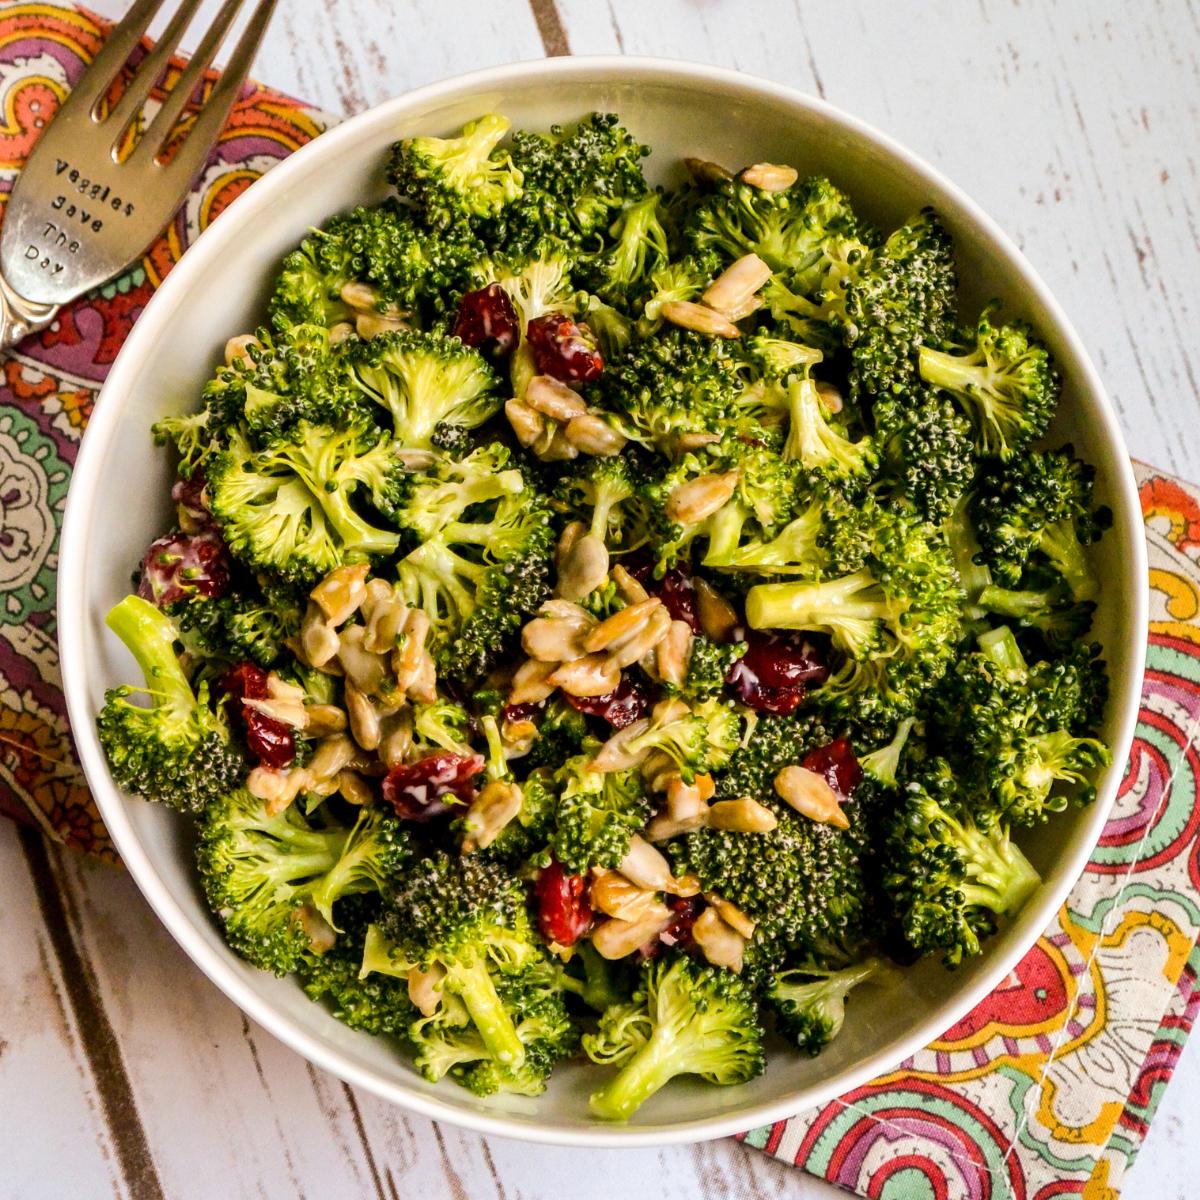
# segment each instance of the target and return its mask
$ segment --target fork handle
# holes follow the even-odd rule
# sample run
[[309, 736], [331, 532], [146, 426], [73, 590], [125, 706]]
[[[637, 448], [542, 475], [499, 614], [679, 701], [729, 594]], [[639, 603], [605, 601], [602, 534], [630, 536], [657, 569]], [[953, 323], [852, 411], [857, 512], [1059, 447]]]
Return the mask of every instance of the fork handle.
[[48, 326], [59, 311], [59, 305], [32, 302], [19, 295], [0, 274], [0, 351], [9, 349], [30, 334]]

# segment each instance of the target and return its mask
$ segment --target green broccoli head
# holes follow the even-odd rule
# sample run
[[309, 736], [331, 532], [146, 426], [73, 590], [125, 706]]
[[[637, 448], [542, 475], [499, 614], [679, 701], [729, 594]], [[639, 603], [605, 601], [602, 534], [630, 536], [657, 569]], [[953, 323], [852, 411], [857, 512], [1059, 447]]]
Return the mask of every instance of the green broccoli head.
[[676, 690], [685, 700], [699, 702], [714, 700], [720, 697], [724, 692], [727, 677], [734, 664], [744, 656], [748, 644], [741, 642], [718, 643], [698, 633], [693, 639], [687, 671], [683, 684]]
[[753, 996], [746, 984], [731, 972], [695, 963], [686, 957], [647, 961], [637, 992], [628, 1004], [613, 1006], [602, 1014], [598, 1030], [582, 1038], [585, 1051], [596, 1064], [620, 1067], [618, 1073], [590, 1097], [591, 1111], [604, 1120], [624, 1121], [675, 1076], [694, 1074], [713, 1084], [728, 1086], [747, 1082], [764, 1070], [763, 1033]]
[[180, 639], [189, 651], [207, 658], [215, 658], [234, 663], [249, 660], [267, 668], [275, 665], [285, 651], [285, 642], [298, 634], [303, 611], [300, 596], [290, 588], [274, 586], [263, 589], [247, 582], [218, 597], [212, 598], [197, 594], [171, 604], [167, 610], [177, 625]]
[[401, 196], [414, 203], [426, 227], [437, 230], [475, 224], [494, 217], [523, 196], [523, 174], [508, 152], [497, 149], [511, 127], [503, 116], [489, 114], [465, 125], [459, 137], [445, 138], [426, 136], [405, 139], [394, 145], [387, 176]]
[[301, 323], [330, 327], [342, 321], [354, 321], [356, 312], [341, 295], [347, 284], [365, 284], [375, 292], [378, 304], [409, 313], [439, 314], [466, 284], [468, 270], [483, 253], [481, 243], [464, 227], [433, 232], [414, 221], [412, 210], [392, 198], [377, 206], [361, 206], [332, 218], [285, 258], [268, 309], [271, 326], [280, 331]]
[[689, 255], [675, 262], [662, 263], [650, 271], [641, 314], [637, 322], [637, 332], [642, 338], [658, 332], [661, 327], [663, 306], [672, 302], [697, 301], [720, 269], [721, 263], [720, 255], [713, 250]]
[[904, 514], [865, 504], [859, 512], [858, 525], [839, 530], [835, 553], [844, 560], [861, 554], [860, 565], [849, 573], [819, 580], [758, 584], [746, 594], [746, 617], [751, 628], [805, 630], [828, 634], [842, 661], [813, 696], [834, 713], [859, 722], [875, 716], [886, 722], [910, 715], [922, 694], [940, 678], [954, 655], [961, 631], [963, 597], [951, 552], [935, 530]]
[[872, 415], [880, 462], [879, 476], [884, 488], [893, 491], [898, 500], [911, 504], [920, 517], [934, 524], [948, 520], [973, 480], [977, 464], [970, 424], [950, 401], [925, 389], [916, 404], [907, 398], [885, 396], [875, 400]]
[[588, 265], [589, 288], [607, 301], [620, 307], [637, 309], [639, 299], [654, 288], [653, 275], [667, 266], [669, 258], [668, 234], [663, 222], [660, 197], [652, 191], [623, 210], [609, 229], [611, 245], [595, 257]]
[[986, 805], [975, 814], [983, 825], [1000, 818], [1022, 826], [1041, 822], [1072, 804], [1085, 804], [1095, 797], [1094, 770], [1110, 763], [1108, 748], [1093, 735], [1102, 713], [1107, 691], [1107, 677], [1095, 647], [1081, 644], [1062, 658], [1028, 666], [1011, 630], [1001, 627], [980, 636], [978, 650], [961, 656], [948, 674], [931, 707], [938, 739], [944, 754], [982, 789]]
[[534, 717], [537, 727], [537, 735], [527, 759], [531, 767], [546, 766], [556, 770], [570, 757], [581, 753], [588, 736], [588, 726], [585, 716], [556, 695], [551, 697]]
[[[750, 834], [703, 827], [670, 844], [676, 875], [695, 874], [705, 891], [715, 891], [742, 910], [757, 925], [747, 961], [753, 975], [793, 953], [839, 961], [854, 953], [873, 932], [872, 902], [860, 860], [862, 843], [861, 821], [852, 804], [846, 810], [855, 823], [848, 832], [810, 820], [782, 806], [771, 792], [760, 792], [755, 798], [778, 813], [778, 824], [771, 832]], [[728, 781], [718, 780], [722, 795], [729, 790]]]
[[819, 1054], [839, 1033], [844, 1022], [846, 999], [853, 988], [886, 970], [879, 959], [869, 958], [861, 962], [839, 968], [826, 968], [810, 963], [773, 973], [766, 991], [767, 1003], [774, 1013], [779, 1031], [800, 1050], [812, 1056]]
[[997, 581], [1008, 588], [1020, 588], [1024, 582], [1060, 584], [1076, 602], [1093, 602], [1098, 585], [1087, 559], [1086, 548], [1096, 542], [1111, 523], [1111, 510], [1093, 506], [1095, 469], [1078, 459], [1069, 444], [1056, 451], [1030, 452], [998, 469], [987, 470], [980, 478], [971, 513], [981, 549], [981, 556]]
[[338, 860], [313, 886], [310, 895], [310, 902], [332, 928], [339, 928], [334, 916], [334, 903], [344, 897], [364, 893], [384, 893], [415, 853], [410, 832], [398, 818], [381, 808], [367, 806], [362, 808], [342, 847]]
[[553, 534], [548, 503], [526, 486], [521, 472], [507, 467], [508, 451], [497, 443], [474, 451], [463, 460], [440, 460], [428, 474], [414, 480], [396, 519], [422, 541], [397, 567], [400, 593], [407, 604], [424, 609], [433, 626], [433, 650], [441, 672], [463, 680], [482, 674], [509, 643], [527, 616], [541, 604], [547, 593]]
[[696, 203], [686, 220], [683, 236], [696, 251], [715, 249], [732, 260], [754, 252], [775, 271], [786, 277], [797, 292], [818, 294], [827, 289], [869, 249], [865, 238], [874, 236], [856, 219], [846, 196], [824, 178], [815, 177], [778, 192], [769, 192], [736, 179], [719, 183]]
[[220, 921], [227, 941], [237, 953], [259, 967], [281, 975], [296, 969], [301, 961], [331, 940], [332, 931], [310, 899], [325, 874], [336, 868], [352, 831], [338, 824], [323, 828], [309, 822], [294, 804], [279, 814], [269, 815], [263, 802], [244, 790], [234, 790], [209, 804], [201, 816], [198, 855], [199, 873], [211, 908]]
[[491, 1060], [501, 1069], [518, 1070], [523, 1064], [527, 1053], [517, 1029], [519, 1015], [503, 995], [504, 983], [523, 976], [546, 961], [527, 917], [521, 882], [497, 865], [473, 855], [457, 859], [444, 854], [430, 854], [417, 861], [398, 883], [379, 926], [399, 957], [423, 970], [443, 971], [442, 992], [457, 999]]
[[633, 442], [672, 455], [681, 434], [721, 431], [742, 390], [737, 361], [722, 339], [708, 338], [690, 331], [673, 328], [634, 342], [625, 353], [612, 360], [586, 395], [590, 402], [609, 414], [620, 431]]
[[900, 802], [891, 816], [882, 851], [884, 887], [908, 942], [921, 954], [941, 950], [948, 967], [981, 952], [981, 938], [994, 931], [998, 917], [1017, 913], [1041, 883], [1037, 872], [1010, 838], [1005, 824], [997, 822], [988, 829], [981, 828], [964, 805], [954, 772], [945, 761], [934, 760], [902, 790]]
[[589, 769], [592, 753], [585, 753], [566, 761], [556, 773], [554, 786], [558, 796], [550, 847], [555, 858], [571, 873], [582, 873], [592, 866], [615, 868], [627, 853], [632, 837], [642, 829], [651, 815], [652, 806], [638, 772], [630, 770], [601, 773]]
[[677, 698], [656, 706], [651, 716], [629, 725], [622, 732], [623, 749], [633, 758], [643, 760], [653, 754], [665, 756], [686, 782], [691, 783], [697, 775], [722, 770], [740, 746], [742, 737], [742, 717], [733, 706], [716, 699], [706, 700], [690, 706]]
[[405, 331], [386, 333], [355, 345], [351, 353], [353, 376], [364, 393], [390, 416], [395, 439], [407, 449], [433, 449], [437, 436], [445, 440], [447, 426], [466, 430], [475, 429], [497, 413], [502, 402], [496, 392], [496, 376], [478, 351], [463, 345], [458, 339], [441, 334]]
[[288, 434], [257, 452], [240, 432], [231, 437], [229, 446], [216, 457], [207, 473], [211, 507], [231, 551], [244, 562], [287, 581], [306, 582], [322, 577], [338, 565], [393, 553], [399, 545], [399, 535], [379, 527], [361, 513], [355, 502], [364, 493], [381, 512], [393, 511], [404, 488], [404, 467], [392, 452], [390, 440], [372, 428], [315, 426], [302, 421]]
[[224, 716], [210, 707], [207, 683], [192, 688], [174, 649], [180, 633], [167, 615], [142, 598], [130, 594], [110, 611], [105, 621], [134, 656], [144, 675], [144, 693], [150, 704], [133, 704], [129, 698], [142, 688], [121, 687], [108, 691], [97, 721], [98, 734], [115, 782], [123, 789], [186, 811], [198, 812], [237, 785], [245, 769], [244, 757], [232, 743]]
[[606, 457], [585, 457], [565, 469], [556, 482], [553, 495], [556, 507], [571, 519], [580, 520], [589, 527], [589, 533], [611, 546], [634, 547], [645, 538], [646, 507], [645, 488], [650, 472], [641, 455], [626, 450], [623, 454]]
[[528, 253], [540, 242], [549, 238], [578, 249], [595, 247], [623, 208], [645, 195], [647, 188], [640, 163], [650, 149], [635, 140], [612, 113], [594, 113], [570, 129], [554, 125], [547, 136], [520, 130], [512, 135], [512, 162], [523, 178], [522, 194], [502, 209], [490, 226], [491, 243], [502, 246], [508, 254]]
[[992, 322], [1000, 307], [995, 301], [981, 312], [975, 331], [944, 349], [922, 344], [919, 351], [919, 375], [928, 384], [946, 391], [960, 404], [973, 424], [978, 455], [1008, 460], [1020, 455], [1030, 444], [1045, 433], [1056, 410], [1061, 382], [1047, 351], [1024, 322], [999, 325]]

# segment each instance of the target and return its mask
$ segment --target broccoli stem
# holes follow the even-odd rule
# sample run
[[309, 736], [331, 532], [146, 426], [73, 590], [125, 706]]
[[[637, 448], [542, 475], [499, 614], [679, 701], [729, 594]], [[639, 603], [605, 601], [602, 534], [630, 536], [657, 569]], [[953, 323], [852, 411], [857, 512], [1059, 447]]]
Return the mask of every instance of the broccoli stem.
[[456, 963], [447, 965], [446, 987], [460, 997], [490, 1054], [502, 1067], [517, 1068], [524, 1063], [525, 1049], [503, 1005], [485, 963], [478, 961], [470, 964]]
[[896, 786], [900, 761], [903, 751], [915, 722], [915, 718], [907, 718], [900, 722], [895, 735], [890, 743], [860, 758], [859, 762], [862, 769], [879, 782], [890, 787]]
[[859, 638], [870, 639], [874, 623], [884, 616], [876, 582], [868, 571], [859, 571], [843, 577], [822, 582], [776, 583], [756, 585], [748, 591], [745, 607], [747, 621], [754, 629], [786, 629], [815, 630], [833, 628], [851, 642]]
[[965, 355], [939, 351], [927, 345], [921, 345], [919, 352], [919, 368], [921, 377], [928, 383], [952, 392], [961, 393], [976, 389], [986, 382], [986, 358], [978, 351]]
[[1097, 593], [1097, 582], [1088, 563], [1084, 549], [1079, 540], [1072, 521], [1064, 520], [1045, 526], [1040, 535], [1038, 547], [1049, 559], [1062, 576], [1075, 600], [1080, 601], [1094, 600]]
[[663, 1026], [656, 1026], [655, 1031], [648, 1040], [609, 1082], [590, 1096], [589, 1105], [593, 1113], [602, 1118], [617, 1121], [626, 1121], [647, 1100], [673, 1078], [687, 1070], [691, 1046], [682, 1031], [671, 1029], [666, 1036], [662, 1035]]
[[1041, 883], [1040, 875], [1007, 834], [987, 836], [973, 826], [969, 829], [960, 826], [967, 855], [967, 879], [961, 887], [967, 904], [986, 908], [998, 914], [1017, 913]]
[[194, 693], [176, 655], [175, 645], [178, 635], [175, 625], [161, 610], [137, 595], [128, 595], [107, 613], [106, 623], [132, 653], [143, 673], [148, 691], [189, 709], [196, 703]]
[[990, 583], [978, 595], [979, 607], [989, 613], [1021, 620], [1039, 616], [1051, 607], [1051, 597], [1047, 592], [1004, 588]]
[[991, 569], [975, 560], [981, 549], [969, 517], [969, 497], [963, 497], [946, 524], [946, 534], [960, 582], [967, 599], [965, 614], [969, 619], [977, 619], [985, 613], [981, 595], [992, 583]]
[[980, 649], [986, 657], [1007, 673], [1024, 676], [1028, 670], [1027, 664], [1011, 629], [1007, 626], [999, 626], [980, 635], [977, 640]]

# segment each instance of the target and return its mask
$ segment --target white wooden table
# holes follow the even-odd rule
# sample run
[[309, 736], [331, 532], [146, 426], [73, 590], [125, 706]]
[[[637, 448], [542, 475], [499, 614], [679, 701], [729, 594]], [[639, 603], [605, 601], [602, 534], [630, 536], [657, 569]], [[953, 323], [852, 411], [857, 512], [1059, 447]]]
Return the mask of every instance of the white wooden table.
[[[1016, 0], [810, 0], [284, 0], [255, 70], [258, 77], [335, 112], [351, 113], [419, 84], [476, 67], [556, 52], [652, 54], [718, 62], [815, 92], [886, 130], [945, 170], [1013, 233], [1070, 312], [1105, 376], [1134, 455], [1200, 480], [1200, 157], [1200, 7], [1185, 0], [1076, 0], [1021, 4]], [[772, 1196], [833, 1197], [833, 1190], [730, 1141], [658, 1151], [565, 1151], [485, 1138], [404, 1114], [312, 1068], [249, 1022], [189, 964], [122, 873], [58, 853], [4, 825], [0, 839], [0, 1199], [121, 1197], [217, 1200], [420, 1196], [544, 1200], [655, 1196], [667, 1200]], [[1195, 1197], [1200, 1169], [1200, 1049], [1189, 1048], [1125, 1193], [1129, 1200]], [[91, 0], [105, 14], [120, 15], [125, 0]]]

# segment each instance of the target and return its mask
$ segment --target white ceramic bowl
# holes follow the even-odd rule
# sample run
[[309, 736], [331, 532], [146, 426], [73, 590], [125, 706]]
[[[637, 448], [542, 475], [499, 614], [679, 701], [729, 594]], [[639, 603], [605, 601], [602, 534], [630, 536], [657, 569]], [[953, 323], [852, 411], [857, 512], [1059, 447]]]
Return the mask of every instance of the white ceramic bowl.
[[[628, 1145], [712, 1138], [790, 1115], [830, 1098], [885, 1071], [947, 1029], [1003, 979], [1064, 899], [1101, 831], [1126, 759], [1137, 709], [1146, 634], [1147, 590], [1142, 525], [1129, 460], [1103, 387], [1065, 315], [1015, 246], [975, 204], [932, 168], [877, 132], [812, 97], [728, 71], [665, 61], [612, 58], [560, 58], [485, 71], [425, 88], [373, 109], [323, 135], [256, 183], [188, 252], [143, 313], [108, 377], [83, 445], [72, 484], [62, 545], [59, 614], [63, 672], [78, 750], [104, 819], [129, 870], [163, 922], [201, 969], [250, 1016], [318, 1066], [415, 1111], [483, 1131], [561, 1144]], [[186, 822], [169, 811], [123, 795], [111, 782], [93, 727], [105, 688], [131, 676], [131, 660], [103, 625], [104, 613], [122, 595], [144, 546], [169, 524], [169, 456], [151, 446], [149, 427], [162, 413], [192, 408], [228, 337], [254, 327], [277, 262], [309, 229], [341, 209], [383, 198], [386, 149], [398, 137], [422, 133], [445, 134], [487, 110], [502, 111], [519, 127], [543, 128], [597, 110], [614, 110], [654, 152], [647, 168], [657, 180], [673, 177], [680, 157], [691, 154], [735, 166], [761, 160], [794, 163], [802, 173], [827, 173], [877, 224], [893, 227], [926, 203], [937, 206], [956, 238], [967, 312], [996, 294], [1033, 322], [1051, 342], [1066, 384], [1055, 436], [1069, 437], [1099, 472], [1101, 499], [1112, 505], [1116, 522], [1096, 554], [1103, 587], [1096, 629], [1108, 656], [1113, 690], [1104, 732], [1115, 753], [1095, 804], [1019, 839], [1046, 880], [1018, 920], [989, 942], [983, 955], [954, 974], [929, 961], [906, 973], [897, 992], [865, 988], [855, 994], [843, 1034], [815, 1061], [783, 1050], [771, 1056], [765, 1075], [741, 1088], [719, 1088], [679, 1080], [643, 1107], [627, 1127], [597, 1123], [587, 1113], [586, 1097], [600, 1075], [591, 1066], [564, 1066], [543, 1098], [475, 1098], [451, 1082], [431, 1086], [388, 1044], [344, 1028], [291, 981], [275, 979], [244, 964], [225, 946], [194, 879]]]

